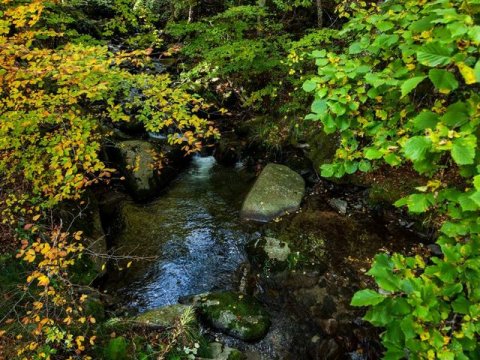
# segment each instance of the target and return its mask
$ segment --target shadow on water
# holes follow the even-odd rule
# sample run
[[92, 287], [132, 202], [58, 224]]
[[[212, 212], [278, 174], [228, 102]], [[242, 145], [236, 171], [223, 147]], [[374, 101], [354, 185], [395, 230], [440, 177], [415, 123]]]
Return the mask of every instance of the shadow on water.
[[118, 294], [123, 305], [139, 311], [176, 303], [183, 296], [219, 289], [229, 289], [231, 285], [231, 277], [241, 262], [245, 261], [244, 246], [249, 237], [249, 231], [239, 218], [241, 204], [255, 177], [242, 167], [228, 168], [217, 165], [213, 157], [195, 157], [189, 169], [179, 177], [161, 197], [150, 203], [141, 205], [126, 201], [120, 205], [120, 220], [123, 230], [115, 240], [118, 253], [142, 257], [156, 257], [155, 261], [147, 260], [134, 261], [130, 268], [119, 271], [110, 271], [107, 290]]

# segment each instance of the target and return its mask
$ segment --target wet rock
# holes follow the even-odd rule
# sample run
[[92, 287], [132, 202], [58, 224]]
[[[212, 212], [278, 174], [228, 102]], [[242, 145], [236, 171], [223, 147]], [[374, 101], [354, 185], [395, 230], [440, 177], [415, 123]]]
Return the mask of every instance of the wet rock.
[[319, 276], [320, 272], [303, 272], [283, 271], [269, 276], [268, 281], [268, 286], [277, 289], [287, 289], [291, 290], [305, 288], [312, 288], [317, 284], [319, 280]]
[[334, 198], [330, 199], [328, 199], [328, 201], [329, 205], [340, 213], [340, 214], [345, 215], [347, 211], [348, 204], [345, 200]]
[[213, 155], [218, 163], [225, 166], [232, 166], [236, 164], [240, 159], [241, 154], [241, 150], [242, 144], [238, 141], [233, 141], [227, 138], [222, 138], [217, 145], [214, 151]]
[[339, 346], [334, 339], [322, 339], [319, 335], [312, 337], [309, 347], [308, 352], [311, 359], [316, 360], [333, 360], [340, 359], [341, 355], [341, 350]]
[[137, 200], [145, 200], [155, 195], [159, 189], [159, 183], [155, 168], [157, 154], [155, 149], [152, 144], [146, 141], [138, 140], [129, 140], [120, 142], [116, 145], [117, 155], [120, 167], [125, 177], [126, 186]]
[[219, 292], [199, 295], [194, 298], [194, 304], [198, 309], [201, 316], [210, 326], [220, 331], [239, 339], [250, 342], [254, 342], [260, 340], [266, 335], [271, 324], [270, 317], [258, 301], [249, 296], [233, 292]]
[[173, 325], [181, 318], [184, 323], [196, 324], [196, 320], [195, 313], [192, 307], [180, 304], [176, 304], [147, 311], [139, 315], [127, 318], [112, 318], [105, 322], [104, 327], [109, 331], [124, 332], [133, 329], [165, 329], [169, 328]]
[[178, 304], [174, 304], [176, 305], [167, 306], [147, 311], [131, 319], [135, 323], [143, 325], [146, 327], [150, 327], [167, 328], [171, 326], [179, 319], [183, 317], [185, 320], [189, 320], [190, 323], [195, 319], [193, 310], [191, 306], [184, 305]]
[[242, 219], [264, 222], [268, 222], [277, 217], [292, 211], [298, 210], [305, 192], [305, 183], [303, 179], [300, 175], [284, 165], [272, 164], [268, 164], [263, 170], [248, 195], [242, 206], [241, 215]]
[[443, 257], [443, 253], [440, 246], [437, 244], [431, 244], [427, 245], [428, 250], [435, 256], [441, 257], [442, 255]]
[[240, 293], [245, 294], [252, 294], [256, 286], [257, 280], [256, 274], [251, 270], [253, 270], [251, 264], [248, 262], [243, 262], [238, 268], [234, 274], [233, 280], [235, 287]]
[[211, 356], [207, 359], [222, 360], [243, 360], [247, 358], [243, 353], [236, 349], [226, 346], [218, 342], [214, 342], [209, 345], [211, 352]]
[[258, 268], [263, 268], [267, 267], [271, 270], [284, 270], [288, 265], [288, 260], [292, 252], [287, 243], [271, 237], [265, 237], [256, 240], [252, 240], [246, 247], [248, 258], [251, 264]]
[[329, 319], [320, 319], [316, 321], [322, 330], [324, 334], [329, 335], [334, 335], [336, 332], [338, 327], [338, 323], [336, 319], [331, 318]]
[[178, 174], [180, 169], [186, 166], [191, 158], [187, 156], [178, 148], [170, 146], [163, 140], [150, 141], [140, 140], [127, 140], [118, 142], [106, 149], [106, 153], [110, 162], [114, 164], [113, 166], [120, 169], [125, 178], [125, 185], [133, 197], [138, 201], [144, 201], [149, 200], [156, 195], [172, 181]]

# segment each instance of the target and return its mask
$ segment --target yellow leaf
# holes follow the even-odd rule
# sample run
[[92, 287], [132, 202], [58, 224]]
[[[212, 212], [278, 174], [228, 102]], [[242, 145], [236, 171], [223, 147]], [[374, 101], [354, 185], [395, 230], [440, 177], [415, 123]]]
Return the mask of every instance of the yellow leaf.
[[92, 336], [91, 338], [90, 336], [90, 341], [89, 341], [92, 346], [95, 344], [96, 336]]
[[132, 261], [128, 262], [126, 267], [128, 268], [132, 265]]
[[30, 249], [25, 253], [24, 260], [31, 263], [32, 262], [35, 260], [36, 256], [34, 250]]
[[39, 214], [35, 215], [32, 219], [33, 221], [37, 221], [40, 217], [42, 215]]
[[474, 69], [473, 69], [464, 63], [462, 62], [457, 64], [459, 70], [465, 80], [466, 85], [475, 84], [477, 81]]
[[45, 275], [42, 275], [38, 277], [38, 285], [41, 286], [48, 286], [48, 285], [50, 282], [49, 278]]

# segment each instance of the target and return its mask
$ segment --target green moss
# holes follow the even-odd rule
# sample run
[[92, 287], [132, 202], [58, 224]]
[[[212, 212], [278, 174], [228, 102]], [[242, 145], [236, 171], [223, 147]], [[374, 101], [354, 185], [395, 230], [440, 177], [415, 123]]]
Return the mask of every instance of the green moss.
[[246, 357], [243, 353], [236, 349], [233, 349], [228, 356], [227, 360], [242, 360], [246, 359]]
[[106, 360], [122, 360], [127, 359], [127, 347], [128, 345], [126, 339], [123, 337], [117, 337], [110, 340], [104, 350], [104, 356]]
[[338, 144], [338, 137], [334, 134], [325, 134], [322, 129], [312, 133], [307, 140], [310, 147], [310, 150], [306, 156], [310, 159], [314, 166], [315, 171], [320, 172], [320, 167], [324, 164], [331, 163], [336, 151]]
[[98, 267], [92, 260], [92, 259], [84, 255], [82, 258], [76, 260], [74, 264], [70, 268], [71, 281], [76, 284], [81, 285], [90, 285], [95, 279], [99, 275], [99, 271]]
[[369, 201], [373, 203], [387, 203], [392, 204], [401, 198], [413, 192], [415, 188], [421, 185], [420, 179], [410, 179], [404, 178], [400, 179], [386, 178], [372, 185], [369, 191]]
[[105, 307], [101, 300], [97, 298], [92, 297], [88, 297], [85, 303], [85, 312], [87, 316], [93, 316], [97, 321], [101, 321], [105, 320], [106, 315], [105, 312]]
[[260, 303], [253, 298], [248, 296], [233, 292], [220, 292], [206, 295], [198, 298], [200, 312], [205, 320], [212, 326], [233, 336], [246, 341], [256, 341], [264, 337], [268, 330], [271, 324], [269, 315], [263, 308]]
[[137, 316], [132, 319], [135, 322], [144, 323], [150, 325], [165, 327], [169, 327], [173, 325], [189, 308], [189, 306], [177, 304], [175, 305], [167, 306], [156, 309], [150, 310]]

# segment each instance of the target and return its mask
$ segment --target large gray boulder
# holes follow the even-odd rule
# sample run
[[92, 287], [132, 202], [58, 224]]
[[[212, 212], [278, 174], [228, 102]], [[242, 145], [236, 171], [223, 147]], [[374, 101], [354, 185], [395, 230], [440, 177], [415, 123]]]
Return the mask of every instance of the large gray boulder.
[[242, 219], [264, 222], [268, 222], [279, 216], [298, 209], [300, 205], [305, 192], [305, 183], [302, 177], [297, 173], [286, 166], [275, 164], [268, 164], [261, 173], [248, 195], [242, 206], [241, 215]]

